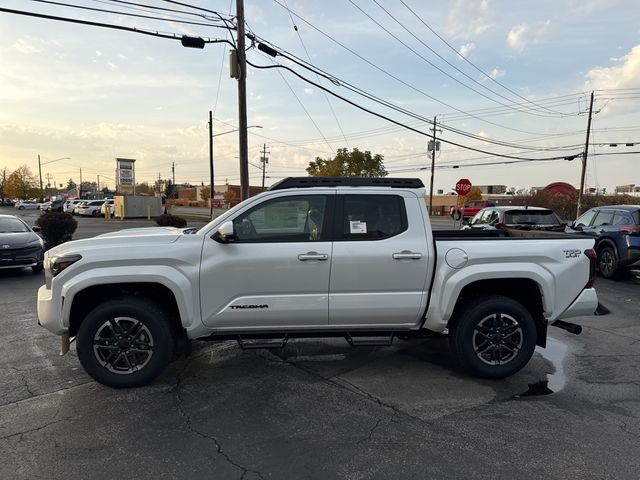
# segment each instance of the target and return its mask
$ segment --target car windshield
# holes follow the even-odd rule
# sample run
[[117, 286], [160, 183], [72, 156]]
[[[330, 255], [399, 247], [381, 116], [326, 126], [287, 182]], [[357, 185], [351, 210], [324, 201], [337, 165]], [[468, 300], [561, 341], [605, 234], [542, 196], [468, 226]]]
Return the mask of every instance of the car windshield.
[[28, 232], [29, 230], [26, 225], [19, 220], [15, 218], [0, 218], [0, 233], [13, 233]]
[[505, 212], [504, 217], [505, 218], [504, 223], [508, 225], [518, 224], [519, 225], [560, 225], [559, 219], [552, 210], [514, 210]]

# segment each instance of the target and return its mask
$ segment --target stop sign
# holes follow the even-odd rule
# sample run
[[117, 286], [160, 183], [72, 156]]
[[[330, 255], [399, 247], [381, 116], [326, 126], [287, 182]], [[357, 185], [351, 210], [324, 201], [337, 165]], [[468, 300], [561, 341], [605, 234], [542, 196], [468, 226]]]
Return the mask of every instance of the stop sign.
[[461, 196], [466, 196], [471, 190], [472, 185], [470, 181], [468, 179], [464, 178], [459, 180], [456, 184], [456, 188], [455, 189], [457, 194]]

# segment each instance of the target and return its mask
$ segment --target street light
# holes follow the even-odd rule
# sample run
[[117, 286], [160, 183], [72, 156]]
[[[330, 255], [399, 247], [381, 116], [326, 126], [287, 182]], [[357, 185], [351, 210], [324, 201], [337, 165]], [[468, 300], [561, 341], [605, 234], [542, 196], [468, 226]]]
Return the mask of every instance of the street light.
[[[213, 210], [214, 188], [214, 168], [213, 145], [213, 138], [231, 133], [237, 132], [242, 129], [238, 128], [216, 134], [213, 134], [213, 126], [212, 111], [209, 111], [209, 134], [210, 160], [209, 164], [210, 170], [210, 190], [209, 194], [210, 210], [210, 219], [213, 219]], [[264, 128], [259, 125], [251, 125], [247, 126], [247, 130], [250, 128]]]
[[41, 164], [41, 158], [39, 153], [38, 155], [38, 161], [39, 175], [40, 191], [41, 195], [40, 200], [43, 201], [44, 199], [43, 185], [42, 181], [41, 166], [44, 165], [52, 163], [58, 161], [67, 159], [71, 159], [71, 157], [63, 157], [45, 162]]

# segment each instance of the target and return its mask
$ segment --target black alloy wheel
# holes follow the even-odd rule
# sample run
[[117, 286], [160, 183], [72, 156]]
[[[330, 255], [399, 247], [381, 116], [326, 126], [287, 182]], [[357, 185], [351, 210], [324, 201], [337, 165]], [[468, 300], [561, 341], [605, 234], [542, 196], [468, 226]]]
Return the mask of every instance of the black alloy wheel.
[[615, 247], [608, 245], [606, 245], [598, 250], [598, 267], [602, 276], [608, 279], [613, 279], [617, 278], [619, 273], [618, 266], [618, 256]]

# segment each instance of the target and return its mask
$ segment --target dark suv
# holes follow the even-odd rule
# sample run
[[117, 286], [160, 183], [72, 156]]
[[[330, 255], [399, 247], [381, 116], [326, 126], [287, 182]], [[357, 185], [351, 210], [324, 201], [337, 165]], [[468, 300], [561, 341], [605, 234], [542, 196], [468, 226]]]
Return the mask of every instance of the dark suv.
[[595, 237], [596, 243], [595, 247], [598, 257], [598, 266], [603, 277], [608, 278], [616, 278], [627, 269], [640, 268], [640, 205], [612, 205], [592, 208], [580, 216], [567, 230], [572, 233], [578, 233]]

